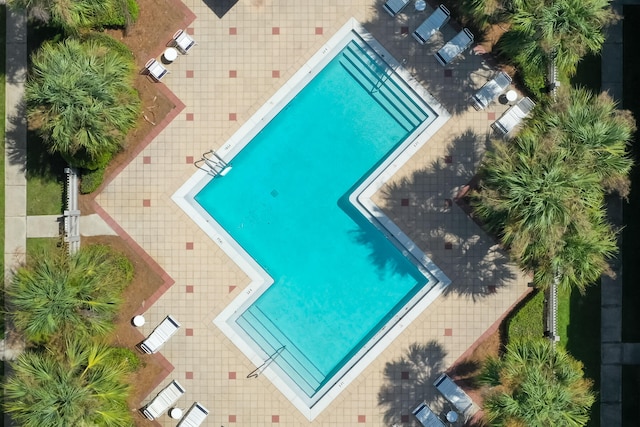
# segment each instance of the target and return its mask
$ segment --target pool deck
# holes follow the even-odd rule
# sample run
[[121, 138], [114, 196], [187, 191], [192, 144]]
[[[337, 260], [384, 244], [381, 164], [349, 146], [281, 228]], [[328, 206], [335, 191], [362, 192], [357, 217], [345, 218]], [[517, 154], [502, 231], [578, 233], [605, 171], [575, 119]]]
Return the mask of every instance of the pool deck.
[[[157, 388], [176, 378], [187, 389], [178, 406], [185, 410], [196, 400], [212, 411], [204, 426], [279, 426], [415, 425], [411, 411], [423, 399], [438, 409], [434, 379], [460, 357], [526, 290], [527, 280], [490, 238], [456, 205], [455, 198], [474, 175], [490, 131], [490, 125], [508, 106], [497, 102], [478, 113], [469, 105], [469, 97], [496, 73], [488, 55], [470, 55], [468, 50], [446, 69], [437, 63], [432, 53], [456, 33], [456, 17], [428, 44], [422, 47], [409, 35], [432, 11], [415, 12], [412, 3], [395, 20], [382, 10], [380, 2], [359, 1], [314, 3], [259, 0], [237, 2], [221, 19], [203, 2], [189, 0], [184, 3], [197, 16], [188, 29], [198, 43], [190, 52], [166, 67], [171, 71], [162, 81], [184, 106], [172, 122], [110, 182], [96, 199], [106, 218], [133, 239], [166, 273], [171, 286], [144, 312], [147, 322], [140, 332], [146, 334], [169, 313], [184, 325], [162, 350], [162, 354], [175, 369]], [[449, 277], [453, 284], [311, 423], [264, 376], [245, 378], [256, 368], [211, 322], [251, 281], [171, 199], [172, 195], [196, 170], [192, 163], [206, 151], [219, 148], [273, 94], [351, 17], [356, 18], [454, 116], [420, 149], [374, 197], [374, 201]], [[165, 415], [158, 420], [162, 426], [173, 426], [177, 422]], [[172, 34], [157, 35], [169, 41]]]

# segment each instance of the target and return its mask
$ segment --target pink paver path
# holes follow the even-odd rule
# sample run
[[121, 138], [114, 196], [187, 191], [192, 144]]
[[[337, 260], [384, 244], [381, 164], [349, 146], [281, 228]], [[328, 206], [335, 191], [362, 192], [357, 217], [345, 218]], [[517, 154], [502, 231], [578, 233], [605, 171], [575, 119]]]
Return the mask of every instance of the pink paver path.
[[[526, 290], [526, 280], [495, 243], [452, 201], [473, 176], [482, 155], [492, 118], [500, 115], [507, 107], [496, 102], [480, 113], [469, 107], [468, 99], [495, 71], [484, 56], [465, 54], [445, 71], [431, 54], [456, 33], [455, 18], [428, 44], [420, 47], [410, 35], [432, 9], [417, 14], [411, 6], [393, 20], [374, 0], [299, 2], [268, 0], [239, 1], [221, 19], [203, 2], [188, 0], [185, 5], [198, 17], [187, 27], [199, 45], [167, 67], [172, 71], [162, 80], [178, 105], [150, 143], [112, 179], [96, 200], [99, 212], [125, 237], [148, 253], [149, 260], [165, 272], [166, 286], [145, 306], [147, 322], [140, 332], [146, 334], [170, 312], [184, 326], [164, 347], [161, 355], [175, 368], [159, 388], [174, 377], [188, 390], [177, 406], [186, 409], [196, 399], [212, 411], [205, 425], [284, 426], [411, 425], [410, 411], [424, 398], [437, 408], [435, 390], [429, 383], [463, 354]], [[196, 170], [191, 162], [208, 150], [218, 148], [351, 17], [355, 18], [443, 104], [453, 117], [376, 195], [375, 201], [453, 281], [448, 290], [415, 321], [352, 383], [311, 423], [264, 377], [247, 380], [245, 376], [256, 368], [212, 325], [212, 320], [250, 281], [243, 272], [171, 201], [171, 196]], [[173, 426], [176, 422], [165, 415], [158, 420], [161, 425]], [[168, 41], [172, 34], [157, 35]]]

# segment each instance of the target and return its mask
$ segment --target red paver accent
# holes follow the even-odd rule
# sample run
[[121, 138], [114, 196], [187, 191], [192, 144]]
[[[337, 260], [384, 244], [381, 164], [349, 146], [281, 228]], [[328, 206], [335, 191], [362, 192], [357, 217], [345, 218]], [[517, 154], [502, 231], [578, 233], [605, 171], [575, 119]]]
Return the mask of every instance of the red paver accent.
[[186, 70], [186, 78], [193, 78], [194, 76], [194, 70]]
[[229, 121], [236, 121], [237, 119], [237, 114], [235, 113], [229, 113]]
[[453, 329], [451, 328], [445, 328], [444, 331], [444, 336], [452, 336], [453, 334]]
[[232, 285], [228, 287], [228, 293], [229, 293], [233, 292], [236, 288], [237, 286]]
[[194, 28], [190, 27], [189, 26], [186, 30], [187, 34], [192, 35], [194, 35]]
[[453, 157], [450, 155], [446, 155], [444, 158], [445, 165], [446, 164], [451, 164], [453, 161]]
[[185, 374], [185, 379], [186, 379], [190, 380], [194, 378], [194, 373], [190, 371], [187, 371]]
[[185, 247], [186, 250], [193, 250], [194, 248], [194, 243], [192, 242], [186, 242]]
[[237, 379], [236, 378], [236, 372], [231, 371], [229, 372], [228, 373], [228, 379], [233, 380]]
[[186, 285], [185, 289], [186, 293], [194, 293], [194, 286], [192, 285]]
[[278, 423], [280, 422], [280, 418], [279, 415], [272, 415], [272, 423]]
[[496, 118], [496, 113], [494, 112], [488, 112], [487, 115], [487, 119], [491, 121], [494, 121]]
[[194, 114], [192, 113], [186, 113], [186, 121], [193, 121], [194, 119]]
[[151, 164], [151, 156], [143, 156], [143, 164]]
[[366, 423], [366, 415], [358, 415], [358, 423]]
[[186, 156], [185, 159], [185, 163], [190, 164], [194, 162], [194, 157], [192, 156]]
[[272, 27], [272, 35], [279, 35], [280, 33], [280, 28], [278, 27]]
[[237, 35], [237, 28], [235, 27], [230, 27], [229, 30], [229, 35]]
[[446, 249], [444, 250], [451, 250], [453, 246], [452, 242], [445, 242], [444, 248]]
[[229, 78], [236, 78], [237, 76], [237, 70], [229, 70]]
[[323, 27], [316, 27], [315, 30], [315, 35], [323, 35]]
[[400, 30], [401, 35], [407, 35], [409, 32], [409, 27], [407, 26], [402, 26]]
[[280, 76], [280, 71], [278, 70], [272, 70], [272, 78], [279, 78]]
[[453, 76], [453, 70], [449, 69], [445, 69], [444, 72], [444, 77], [449, 78]]
[[192, 328], [186, 328], [185, 331], [185, 335], [188, 336], [193, 336], [194, 334], [194, 332]]
[[401, 422], [404, 423], [408, 423], [409, 421], [409, 415], [407, 414], [402, 414], [401, 417]]
[[409, 380], [409, 372], [407, 371], [402, 371], [401, 374], [401, 379], [404, 380]]
[[228, 422], [233, 423], [237, 422], [236, 421], [236, 415], [229, 415], [228, 418]]
[[407, 198], [402, 198], [401, 201], [401, 206], [405, 207], [409, 206], [409, 199]]
[[149, 199], [143, 199], [143, 207], [150, 207], [151, 205], [151, 200]]

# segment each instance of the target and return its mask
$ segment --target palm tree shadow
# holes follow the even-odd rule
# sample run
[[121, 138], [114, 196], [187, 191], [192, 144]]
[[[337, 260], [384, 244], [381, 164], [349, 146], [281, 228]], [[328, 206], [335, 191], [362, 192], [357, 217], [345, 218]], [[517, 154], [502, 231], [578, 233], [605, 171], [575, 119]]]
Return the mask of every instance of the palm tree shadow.
[[27, 138], [26, 106], [24, 100], [20, 100], [15, 107], [15, 112], [7, 117], [7, 124], [5, 136], [6, 146], [5, 145], [6, 155], [10, 165], [18, 165], [20, 172], [25, 172], [25, 167], [27, 156], [27, 151], [24, 142]]
[[398, 360], [388, 362], [384, 369], [384, 382], [378, 394], [378, 404], [384, 411], [384, 417], [385, 425], [393, 425], [407, 422], [412, 411], [420, 402], [425, 401], [429, 403], [436, 401], [436, 390], [433, 383], [444, 370], [444, 360], [446, 353], [442, 347], [435, 341], [431, 341], [425, 344], [414, 343], [410, 345], [403, 356]]
[[387, 184], [379, 193], [378, 203], [386, 215], [404, 232], [439, 266], [452, 282], [445, 290], [445, 294], [452, 293], [469, 296], [473, 299], [485, 297], [496, 292], [516, 277], [509, 265], [509, 258], [496, 241], [479, 227], [453, 200], [473, 179], [488, 139], [468, 130], [455, 138], [448, 147], [444, 157], [432, 162], [430, 166], [416, 171], [412, 175]]
[[[458, 114], [470, 109], [469, 100], [474, 93], [495, 74], [495, 59], [491, 54], [473, 55], [470, 46], [444, 68], [433, 58], [435, 53], [463, 27], [453, 18], [422, 46], [410, 35], [433, 11], [437, 4], [431, 3], [424, 12], [417, 12], [411, 3], [399, 14], [393, 18], [383, 10], [384, 0], [377, 0], [372, 8], [371, 18], [362, 24], [376, 40], [382, 41], [384, 46], [429, 92], [448, 111], [453, 114]], [[481, 35], [476, 33], [475, 43], [480, 42]]]

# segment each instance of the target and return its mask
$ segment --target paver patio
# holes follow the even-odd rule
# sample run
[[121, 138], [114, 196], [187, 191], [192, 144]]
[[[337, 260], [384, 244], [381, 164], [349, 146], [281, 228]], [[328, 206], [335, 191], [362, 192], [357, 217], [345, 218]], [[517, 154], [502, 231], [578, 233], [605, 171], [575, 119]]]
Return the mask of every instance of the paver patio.
[[[425, 46], [421, 46], [409, 35], [433, 9], [417, 13], [410, 4], [395, 20], [382, 10], [381, 3], [361, 0], [345, 2], [240, 1], [219, 19], [205, 3], [189, 0], [185, 4], [198, 16], [188, 30], [199, 44], [168, 66], [170, 73], [162, 81], [186, 107], [95, 199], [102, 209], [163, 268], [175, 283], [144, 312], [147, 322], [140, 332], [147, 334], [169, 313], [184, 326], [161, 351], [175, 369], [150, 397], [173, 378], [181, 382], [187, 392], [178, 405], [185, 410], [196, 399], [211, 411], [205, 426], [259, 426], [275, 424], [284, 426], [413, 425], [411, 411], [419, 401], [437, 399], [431, 382], [466, 351], [526, 290], [526, 279], [491, 239], [463, 211], [453, 199], [473, 176], [490, 132], [490, 125], [508, 106], [497, 102], [478, 113], [469, 105], [469, 96], [496, 73], [485, 56], [470, 55], [468, 50], [452, 65], [443, 69], [431, 54], [457, 32], [455, 18]], [[453, 117], [378, 193], [374, 200], [453, 281], [442, 296], [426, 310], [311, 423], [263, 376], [248, 380], [246, 376], [256, 368], [211, 322], [248, 284], [250, 279], [171, 201], [171, 195], [196, 171], [192, 163], [208, 150], [218, 148], [351, 17], [355, 18], [443, 104]], [[165, 415], [158, 420], [167, 427], [176, 423]], [[169, 42], [172, 34], [157, 34]]]

